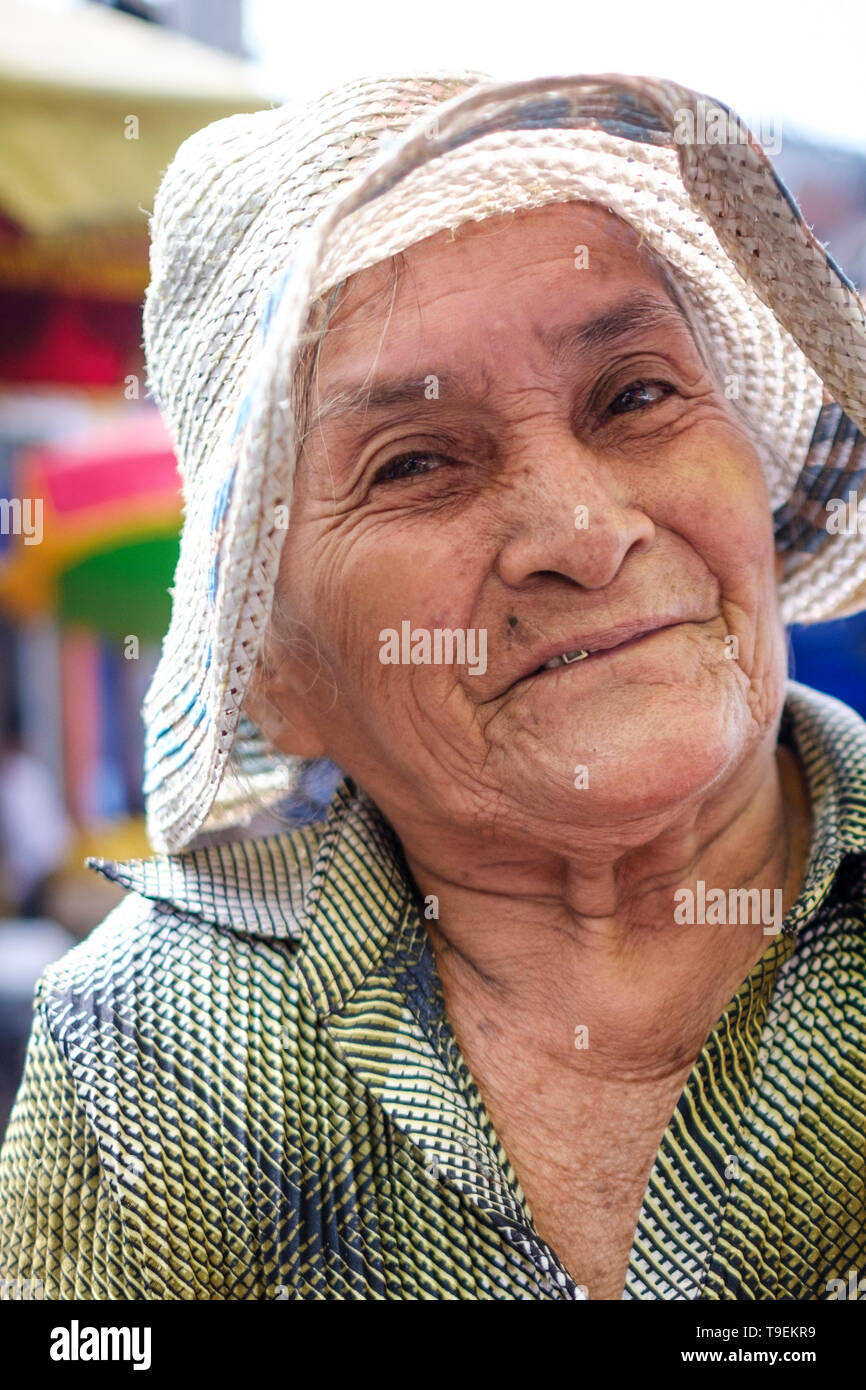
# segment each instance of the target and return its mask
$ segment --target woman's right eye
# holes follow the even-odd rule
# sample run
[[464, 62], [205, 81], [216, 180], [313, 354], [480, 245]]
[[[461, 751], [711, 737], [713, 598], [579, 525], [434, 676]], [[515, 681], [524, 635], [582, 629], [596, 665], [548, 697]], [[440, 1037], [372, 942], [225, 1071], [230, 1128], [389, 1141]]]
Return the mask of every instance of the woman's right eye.
[[[413, 478], [432, 471], [440, 464], [451, 462], [445, 456], [431, 451], [410, 451], [394, 457], [379, 469], [373, 479], [374, 483]], [[439, 461], [431, 465], [430, 460]]]

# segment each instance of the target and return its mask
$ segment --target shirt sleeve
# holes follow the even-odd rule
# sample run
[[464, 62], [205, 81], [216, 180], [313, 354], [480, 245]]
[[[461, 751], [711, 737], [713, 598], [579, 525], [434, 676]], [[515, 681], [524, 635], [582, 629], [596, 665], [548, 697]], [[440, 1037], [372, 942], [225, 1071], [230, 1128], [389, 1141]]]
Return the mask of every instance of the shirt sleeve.
[[121, 1208], [109, 1188], [94, 1134], [77, 1096], [74, 1083], [40, 1006], [37, 988], [37, 1006], [26, 1055], [23, 1077], [0, 1153], [0, 1299], [121, 1300], [142, 1297], [134, 1255], [124, 1242]]

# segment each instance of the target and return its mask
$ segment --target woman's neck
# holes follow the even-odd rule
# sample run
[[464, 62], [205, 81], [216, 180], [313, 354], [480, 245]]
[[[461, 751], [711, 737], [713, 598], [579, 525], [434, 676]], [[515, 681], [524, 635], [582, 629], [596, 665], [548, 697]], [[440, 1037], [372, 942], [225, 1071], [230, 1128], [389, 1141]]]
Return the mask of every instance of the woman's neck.
[[[560, 863], [541, 892], [536, 870], [501, 870], [498, 889], [483, 870], [473, 876], [471, 846], [446, 875], [404, 841], [407, 862], [424, 899], [435, 903], [438, 916], [424, 920], [432, 941], [449, 1011], [483, 1030], [570, 1066], [581, 1038], [587, 1040], [585, 1067], [606, 1076], [660, 1076], [680, 1070], [697, 1052], [733, 994], [769, 946], [802, 885], [811, 833], [809, 801], [804, 776], [793, 754], [780, 747], [762, 776], [753, 776], [744, 800], [735, 808], [718, 806], [625, 855], [575, 856]], [[759, 890], [748, 897], [730, 890]]]

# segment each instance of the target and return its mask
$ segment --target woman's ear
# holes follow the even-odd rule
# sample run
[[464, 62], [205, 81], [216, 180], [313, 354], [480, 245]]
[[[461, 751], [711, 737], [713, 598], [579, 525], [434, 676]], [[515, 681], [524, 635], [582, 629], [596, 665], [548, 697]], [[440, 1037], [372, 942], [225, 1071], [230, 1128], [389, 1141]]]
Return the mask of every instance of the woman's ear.
[[311, 710], [310, 673], [306, 670], [304, 681], [282, 645], [274, 637], [269, 626], [242, 705], [244, 711], [273, 745], [285, 753], [307, 758], [326, 757], [327, 752]]

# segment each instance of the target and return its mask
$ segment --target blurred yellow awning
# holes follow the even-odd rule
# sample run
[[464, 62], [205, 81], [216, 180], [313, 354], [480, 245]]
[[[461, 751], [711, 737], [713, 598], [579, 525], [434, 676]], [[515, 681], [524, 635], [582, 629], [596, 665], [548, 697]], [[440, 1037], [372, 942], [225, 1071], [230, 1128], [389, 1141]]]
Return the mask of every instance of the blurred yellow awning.
[[100, 227], [143, 233], [159, 179], [180, 143], [194, 131], [223, 116], [270, 106], [269, 98], [256, 90], [250, 65], [189, 38], [101, 6], [85, 5], [61, 13], [17, 0], [0, 0], [0, 212], [40, 244], [25, 255], [14, 241], [0, 245], [0, 283], [10, 283], [1, 259], [4, 251], [19, 258], [23, 282], [30, 280], [39, 257], [46, 263], [64, 265], [64, 237]]
[[148, 281], [148, 238], [146, 221], [142, 215], [139, 227], [100, 227], [25, 236], [0, 242], [0, 288], [82, 296], [106, 300], [141, 301]]

